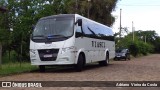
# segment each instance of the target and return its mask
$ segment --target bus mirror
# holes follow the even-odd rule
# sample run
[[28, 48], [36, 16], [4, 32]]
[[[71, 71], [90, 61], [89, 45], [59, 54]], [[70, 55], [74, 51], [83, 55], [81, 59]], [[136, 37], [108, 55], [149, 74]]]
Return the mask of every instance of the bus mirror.
[[78, 26], [82, 26], [82, 19], [78, 19]]
[[75, 26], [78, 22], [78, 26], [82, 26], [82, 19], [78, 19], [75, 24]]

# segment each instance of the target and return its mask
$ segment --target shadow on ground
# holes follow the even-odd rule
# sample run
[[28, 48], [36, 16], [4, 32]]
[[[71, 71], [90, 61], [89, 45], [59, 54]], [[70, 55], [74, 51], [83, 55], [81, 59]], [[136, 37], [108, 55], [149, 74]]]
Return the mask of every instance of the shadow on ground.
[[[46, 68], [45, 72], [42, 73], [72, 73], [77, 72], [74, 67], [75, 66], [46, 66]], [[83, 71], [92, 70], [100, 68], [106, 67], [108, 66], [99, 66], [99, 64], [97, 63], [91, 63], [93, 64], [88, 64], [84, 67]], [[38, 73], [41, 71], [37, 70], [35, 70], [30, 72], [34, 73]], [[109, 64], [109, 67], [113, 65], [114, 64]]]

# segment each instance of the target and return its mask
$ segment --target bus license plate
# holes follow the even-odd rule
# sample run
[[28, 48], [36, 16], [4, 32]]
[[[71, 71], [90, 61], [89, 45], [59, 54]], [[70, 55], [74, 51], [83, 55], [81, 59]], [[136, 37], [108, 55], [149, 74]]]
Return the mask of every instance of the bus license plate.
[[48, 54], [43, 56], [45, 57], [43, 58], [48, 58], [52, 57], [52, 54]]

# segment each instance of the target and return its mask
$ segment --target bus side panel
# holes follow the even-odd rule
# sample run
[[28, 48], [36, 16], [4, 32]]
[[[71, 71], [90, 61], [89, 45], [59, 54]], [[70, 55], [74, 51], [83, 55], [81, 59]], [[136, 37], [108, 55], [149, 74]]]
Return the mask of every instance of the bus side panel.
[[108, 50], [109, 54], [109, 59], [113, 59], [115, 56], [115, 43], [112, 41], [107, 41], [106, 46], [107, 48], [106, 53]]
[[[79, 52], [79, 50], [80, 50], [85, 53], [86, 58], [86, 62], [88, 63], [93, 62], [105, 60], [106, 56], [106, 52], [108, 51], [109, 53], [109, 57], [110, 59], [113, 58], [115, 53], [114, 48], [114, 43], [110, 41], [102, 40], [95, 39], [91, 38], [83, 37], [78, 37], [80, 38], [76, 38], [75, 42], [75, 46]], [[105, 43], [105, 47], [101, 44], [100, 46], [99, 43]]]
[[85, 18], [81, 16], [76, 16], [75, 20], [77, 21], [78, 19], [82, 19], [82, 29], [81, 26], [76, 25], [75, 30], [75, 34], [76, 36], [77, 32], [82, 34], [82, 35], [76, 38], [75, 41], [75, 46], [79, 52], [80, 49], [83, 49], [86, 55], [85, 54], [86, 58], [86, 62], [88, 63], [91, 62], [102, 61], [100, 60], [105, 60], [106, 56], [106, 52], [108, 52], [105, 50], [108, 50], [109, 54], [109, 58], [113, 58], [115, 54], [115, 43], [113, 39], [111, 39], [115, 37], [114, 36], [112, 30], [108, 27], [96, 22], [89, 19]]
[[91, 42], [90, 43], [89, 39], [87, 39], [84, 37], [78, 37], [80, 38], [76, 38], [75, 41], [75, 46], [78, 52], [79, 51], [81, 50], [81, 52], [84, 52], [86, 60], [86, 63], [90, 63], [93, 55], [92, 51], [91, 53], [89, 49], [90, 48]]

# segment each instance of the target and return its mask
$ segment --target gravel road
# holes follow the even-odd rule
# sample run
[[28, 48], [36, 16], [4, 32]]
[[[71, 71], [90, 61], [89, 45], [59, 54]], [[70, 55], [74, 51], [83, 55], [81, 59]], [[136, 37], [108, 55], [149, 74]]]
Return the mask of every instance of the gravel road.
[[[48, 68], [45, 73], [41, 73], [37, 71], [29, 73], [26, 73], [15, 75], [3, 77], [0, 77], [0, 81], [160, 81], [160, 54], [153, 54], [147, 56], [136, 58], [132, 58], [131, 60], [127, 61], [110, 61], [110, 65], [105, 67], [102, 67], [97, 64], [90, 64], [86, 66], [84, 71], [80, 72], [75, 72], [72, 67], [68, 67], [62, 68], [57, 69], [53, 67], [52, 68]], [[84, 88], [80, 87], [82, 88], [77, 88], [75, 89], [82, 90], [114, 90], [118, 89], [123, 90], [135, 90], [131, 88], [101, 88], [103, 87], [95, 88]], [[73, 90], [76, 88], [70, 87], [72, 88], [62, 87], [60, 88], [54, 88], [54, 89], [63, 90], [69, 89]], [[141, 88], [137, 90], [150, 90], [146, 88], [145, 88]], [[152, 89], [159, 90], [160, 88], [154, 88]], [[29, 89], [37, 90], [38, 89], [32, 88]], [[12, 88], [12, 90], [16, 90], [16, 88]], [[23, 90], [27, 90], [27, 88], [23, 88]], [[48, 89], [53, 90], [53, 88], [47, 88]], [[42, 90], [46, 88], [44, 88], [41, 88]], [[6, 89], [8, 88], [4, 88], [2, 89]]]

